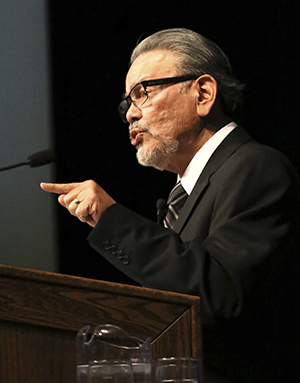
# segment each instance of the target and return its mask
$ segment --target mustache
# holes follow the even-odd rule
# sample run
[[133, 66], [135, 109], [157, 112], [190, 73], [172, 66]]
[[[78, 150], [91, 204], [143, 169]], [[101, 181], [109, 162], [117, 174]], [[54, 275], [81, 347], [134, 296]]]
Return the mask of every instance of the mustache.
[[129, 133], [134, 129], [138, 129], [143, 132], [149, 132], [150, 134], [150, 130], [149, 128], [145, 126], [141, 126], [136, 122], [135, 122], [129, 125]]

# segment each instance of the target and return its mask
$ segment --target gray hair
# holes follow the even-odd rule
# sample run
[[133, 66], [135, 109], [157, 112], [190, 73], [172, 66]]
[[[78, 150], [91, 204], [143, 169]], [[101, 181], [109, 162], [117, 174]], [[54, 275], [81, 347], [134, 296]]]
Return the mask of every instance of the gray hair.
[[177, 70], [183, 74], [193, 74], [198, 75], [209, 74], [217, 81], [218, 87], [218, 95], [222, 103], [224, 113], [233, 118], [235, 112], [243, 105], [243, 95], [244, 85], [234, 75], [229, 60], [222, 50], [212, 41], [197, 33], [187, 29], [178, 28], [176, 29], [169, 29], [160, 31], [148, 37], [142, 41], [136, 46], [131, 55], [130, 66], [139, 55], [154, 50], [168, 50], [178, 55], [179, 60], [175, 63]]

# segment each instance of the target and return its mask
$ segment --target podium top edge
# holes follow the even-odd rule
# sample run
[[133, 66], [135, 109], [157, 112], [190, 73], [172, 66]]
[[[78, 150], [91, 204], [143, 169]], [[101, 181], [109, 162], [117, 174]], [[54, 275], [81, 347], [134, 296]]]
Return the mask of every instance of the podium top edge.
[[51, 284], [62, 285], [78, 289], [78, 288], [117, 294], [127, 296], [141, 297], [145, 299], [174, 303], [192, 306], [198, 306], [200, 302], [200, 298], [196, 296], [182, 294], [174, 292], [160, 290], [136, 286], [126, 285], [118, 283], [92, 279], [80, 277], [45, 271], [36, 270], [4, 265], [0, 265], [0, 278], [3, 277]]

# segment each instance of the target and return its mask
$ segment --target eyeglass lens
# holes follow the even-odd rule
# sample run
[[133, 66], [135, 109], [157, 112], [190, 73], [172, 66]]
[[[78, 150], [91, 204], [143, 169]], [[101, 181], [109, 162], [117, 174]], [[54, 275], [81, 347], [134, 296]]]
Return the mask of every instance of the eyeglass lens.
[[132, 102], [138, 107], [144, 104], [148, 97], [147, 93], [145, 89], [142, 84], [139, 83], [131, 90], [128, 97], [121, 102], [118, 109], [120, 117], [125, 123], [127, 122], [126, 118], [126, 114], [130, 106], [131, 102]]
[[130, 98], [135, 105], [139, 107], [140, 106], [147, 100], [147, 93], [145, 89], [142, 84], [138, 84], [131, 90], [130, 94]]

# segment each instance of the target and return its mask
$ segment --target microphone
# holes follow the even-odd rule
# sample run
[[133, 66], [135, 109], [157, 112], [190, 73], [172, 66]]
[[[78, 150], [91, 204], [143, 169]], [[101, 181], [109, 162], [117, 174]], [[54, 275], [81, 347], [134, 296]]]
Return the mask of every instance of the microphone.
[[40, 151], [28, 156], [27, 160], [23, 161], [23, 162], [8, 166], [1, 168], [0, 167], [0, 172], [14, 168], [25, 165], [29, 165], [31, 167], [37, 167], [45, 165], [54, 162], [54, 156], [51, 150], [49, 149], [45, 149], [47, 150]]
[[157, 222], [158, 224], [162, 224], [163, 222], [163, 220], [167, 212], [168, 207], [166, 201], [167, 200], [160, 198], [162, 199], [158, 199], [156, 203], [157, 215]]

